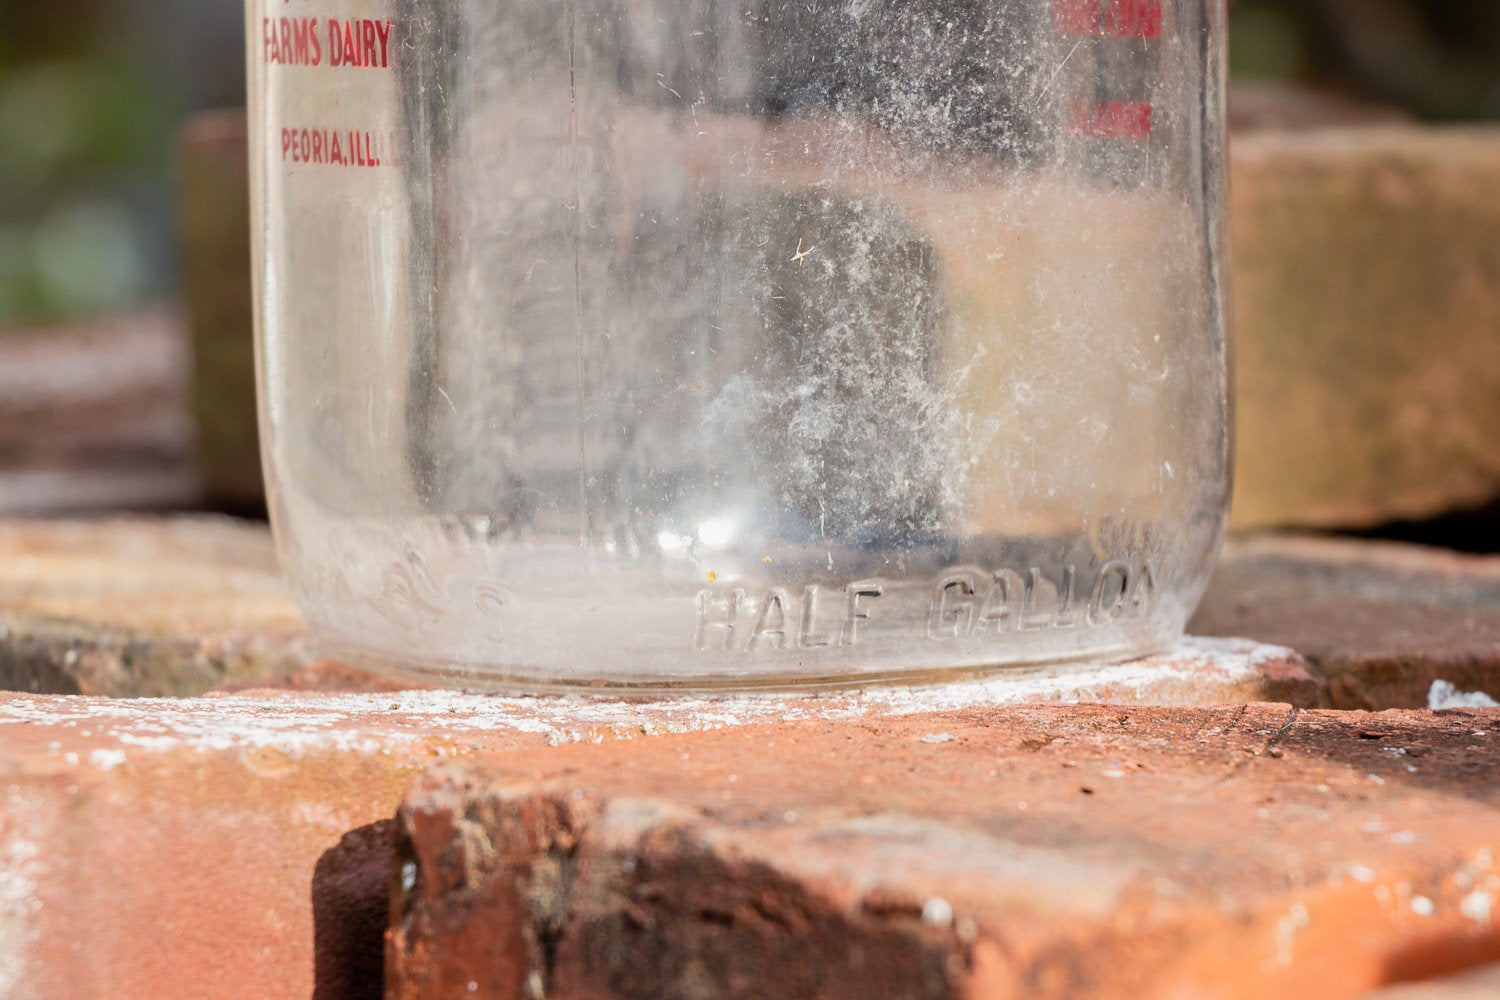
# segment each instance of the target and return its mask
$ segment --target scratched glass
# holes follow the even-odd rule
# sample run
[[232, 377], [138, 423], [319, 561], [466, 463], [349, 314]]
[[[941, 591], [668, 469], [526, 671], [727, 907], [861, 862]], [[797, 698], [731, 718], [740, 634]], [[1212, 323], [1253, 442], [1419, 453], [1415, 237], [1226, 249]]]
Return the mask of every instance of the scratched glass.
[[281, 556], [296, 595], [329, 652], [406, 677], [473, 686], [741, 687], [937, 679], [1037, 663], [1140, 656], [1176, 638], [1202, 589], [1225, 519], [1228, 444], [1222, 267], [1221, 0], [516, 0], [248, 0], [261, 412], [271, 508]]

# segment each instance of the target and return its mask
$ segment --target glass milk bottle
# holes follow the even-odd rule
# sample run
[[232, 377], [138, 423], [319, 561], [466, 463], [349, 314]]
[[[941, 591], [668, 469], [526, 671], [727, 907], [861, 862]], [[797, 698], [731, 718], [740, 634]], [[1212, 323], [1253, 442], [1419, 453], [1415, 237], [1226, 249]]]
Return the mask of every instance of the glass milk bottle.
[[1043, 663], [1147, 654], [1177, 637], [1204, 585], [1228, 503], [1222, 206], [1223, 3], [1182, 0], [569, 0], [247, 0], [261, 420], [273, 527], [294, 592], [330, 654], [411, 679], [503, 688], [718, 688], [931, 680]]

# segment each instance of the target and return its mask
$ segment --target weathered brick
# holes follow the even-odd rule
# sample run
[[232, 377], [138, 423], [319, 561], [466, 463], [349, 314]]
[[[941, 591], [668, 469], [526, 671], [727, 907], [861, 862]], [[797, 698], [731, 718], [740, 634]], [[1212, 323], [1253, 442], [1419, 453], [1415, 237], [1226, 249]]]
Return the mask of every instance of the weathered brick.
[[126, 695], [191, 694], [240, 678], [261, 678], [295, 672], [313, 657], [307, 623], [284, 590], [266, 527], [214, 517], [180, 517], [168, 519], [121, 518], [96, 521], [0, 521], [0, 687], [38, 692]]
[[1500, 304], [1500, 129], [1392, 125], [1236, 134], [1232, 145], [1230, 213], [1233, 269], [1237, 458], [1232, 523], [1238, 526], [1363, 526], [1483, 505], [1500, 492]]
[[[0, 695], [0, 996], [30, 998], [377, 996], [374, 930], [387, 910], [387, 820], [410, 781], [434, 760], [478, 759], [505, 784], [473, 787], [533, 810], [538, 845], [571, 822], [600, 861], [588, 871], [600, 945], [589, 960], [649, 955], [674, 977], [716, 974], [627, 931], [642, 913], [693, 937], [699, 924], [724, 929], [703, 948], [736, 950], [746, 913], [765, 892], [764, 933], [776, 935], [779, 920], [830, 934], [776, 960], [810, 977], [833, 940], [882, 946], [948, 978], [954, 955], [1001, 996], [1016, 983], [1118, 974], [1120, 983], [1154, 984], [1127, 951], [1190, 987], [1243, 980], [1271, 991], [1306, 979], [1328, 996], [1500, 956], [1472, 894], [1494, 890], [1480, 851], [1497, 849], [1495, 711], [1347, 715], [1267, 706], [1234, 709], [991, 705], [986, 684], [928, 692], [889, 690], [853, 695], [640, 701], [492, 697], [440, 691], [356, 695], [252, 693], [183, 700]], [[612, 911], [611, 879], [626, 872], [632, 843], [676, 896]], [[578, 951], [580, 924], [558, 938], [556, 912], [527, 911], [557, 962]], [[740, 893], [726, 923], [714, 881]], [[626, 976], [609, 964], [573, 968], [577, 976]], [[1278, 972], [1278, 950], [1290, 934], [1295, 962]], [[620, 996], [648, 989], [626, 978]]]
[[387, 996], [409, 1000], [456, 997], [868, 997], [1353, 997], [1375, 985], [1479, 964], [1500, 956], [1500, 933], [1489, 917], [1500, 883], [1493, 861], [1500, 846], [1500, 757], [1470, 749], [1496, 737], [1497, 712], [1332, 714], [1265, 705], [1223, 711], [1098, 708], [979, 709], [945, 715], [739, 729], [641, 744], [574, 745], [548, 755], [524, 750], [473, 766], [431, 770], [406, 797], [398, 821], [399, 900], [387, 945]]
[[1230, 542], [1190, 627], [1197, 634], [1244, 635], [1293, 647], [1305, 656], [1324, 685], [1329, 705], [1339, 708], [1425, 707], [1434, 681], [1448, 681], [1464, 692], [1483, 692], [1500, 699], [1500, 558], [1471, 556], [1418, 546], [1296, 536], [1260, 536]]

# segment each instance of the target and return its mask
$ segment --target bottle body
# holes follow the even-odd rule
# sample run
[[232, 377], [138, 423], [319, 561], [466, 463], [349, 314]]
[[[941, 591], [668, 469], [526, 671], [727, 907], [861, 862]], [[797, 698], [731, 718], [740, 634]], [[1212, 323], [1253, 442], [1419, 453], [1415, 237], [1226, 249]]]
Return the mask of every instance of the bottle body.
[[330, 652], [411, 676], [499, 686], [759, 686], [925, 677], [1018, 664], [1147, 653], [1178, 635], [1204, 583], [1227, 503], [1227, 428], [1221, 268], [1221, 12], [1216, 5], [1128, 0], [877, 5], [668, 0], [644, 4], [387, 0], [377, 17], [286, 16], [287, 6], [250, 0], [251, 116], [263, 433], [273, 523], [292, 588]]

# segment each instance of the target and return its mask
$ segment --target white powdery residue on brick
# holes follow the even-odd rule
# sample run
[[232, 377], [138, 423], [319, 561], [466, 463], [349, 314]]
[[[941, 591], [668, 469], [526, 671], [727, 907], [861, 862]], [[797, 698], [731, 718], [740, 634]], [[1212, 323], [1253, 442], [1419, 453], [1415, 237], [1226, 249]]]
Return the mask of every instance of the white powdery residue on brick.
[[1171, 648], [1144, 661], [1168, 660], [1192, 666], [1207, 662], [1235, 677], [1248, 677], [1268, 664], [1290, 658], [1300, 659], [1291, 648], [1242, 638], [1186, 636], [1177, 641]]
[[120, 732], [116, 730], [111, 732], [120, 743], [127, 745], [149, 750], [166, 750], [175, 748], [183, 742], [178, 738], [173, 736], [158, 736], [154, 735], [140, 736], [133, 732]]
[[862, 705], [892, 714], [908, 714], [1030, 702], [1071, 703], [1100, 700], [1099, 691], [1127, 691], [1138, 695], [1169, 680], [1239, 682], [1251, 678], [1269, 663], [1298, 658], [1292, 650], [1244, 639], [1186, 637], [1162, 653], [1132, 661], [1109, 664], [1071, 664], [995, 675], [981, 680], [923, 687], [870, 689], [862, 693]]
[[42, 905], [36, 894], [36, 886], [45, 873], [39, 858], [40, 851], [34, 839], [20, 828], [28, 812], [28, 803], [22, 794], [10, 792], [0, 815], [0, 877], [0, 997], [19, 997], [30, 947], [37, 937], [35, 918]]
[[86, 723], [96, 731], [94, 735], [121, 745], [159, 751], [184, 747], [214, 750], [272, 748], [293, 754], [312, 747], [373, 752], [392, 739], [417, 740], [419, 733], [374, 733], [368, 725], [342, 717], [342, 713], [321, 710], [313, 701], [295, 698], [115, 699], [59, 697], [21, 698], [0, 702], [0, 722], [37, 724], [75, 728]]
[[1455, 685], [1445, 680], [1437, 679], [1432, 682], [1428, 694], [1428, 709], [1433, 710], [1440, 710], [1460, 708], [1477, 708], [1500, 707], [1500, 702], [1482, 691], [1468, 692], [1459, 691]]
[[103, 771], [109, 771], [125, 763], [126, 758], [125, 751], [118, 749], [100, 749], [92, 751], [88, 759], [92, 765]]
[[250, 694], [191, 699], [12, 698], [0, 702], [0, 723], [22, 722], [71, 727], [89, 724], [117, 744], [157, 751], [181, 746], [210, 750], [271, 748], [292, 754], [315, 748], [365, 753], [445, 734], [538, 734], [552, 744], [805, 720], [836, 721], [874, 715], [900, 715], [1032, 702], [1074, 702], [1100, 700], [1100, 691], [1141, 693], [1166, 683], [1245, 680], [1269, 663], [1296, 657], [1290, 650], [1244, 640], [1189, 638], [1154, 656], [1126, 663], [1061, 665], [1053, 668], [1003, 671], [981, 679], [920, 686], [873, 686], [852, 690], [735, 693], [628, 699], [581, 695], [513, 696], [445, 690], [352, 694]]
[[13, 841], [0, 847], [0, 996], [12, 997], [17, 994], [26, 960], [26, 953], [35, 936], [32, 918], [40, 906], [35, 897], [35, 883], [30, 868], [38, 852], [35, 844], [25, 841]]
[[1464, 916], [1478, 923], [1488, 925], [1491, 918], [1493, 900], [1489, 893], [1482, 890], [1476, 890], [1463, 897], [1459, 908]]
[[[1046, 669], [1020, 669], [999, 673], [983, 679], [924, 686], [873, 686], [857, 691], [814, 692], [801, 695], [746, 694], [655, 702], [648, 705], [598, 702], [585, 709], [569, 708], [573, 718], [594, 713], [602, 724], [618, 711], [628, 709], [658, 718], [670, 717], [692, 729], [713, 728], [728, 724], [810, 720], [843, 720], [868, 715], [902, 715], [1031, 702], [1078, 702], [1099, 699], [1099, 690], [1144, 692], [1167, 681], [1201, 681], [1208, 677], [1230, 684], [1250, 679], [1269, 664], [1298, 658], [1291, 649], [1240, 639], [1186, 638], [1161, 654], [1134, 661], [1114, 664], [1082, 663]], [[728, 702], [739, 711], [737, 716], [722, 717], [714, 712]]]

